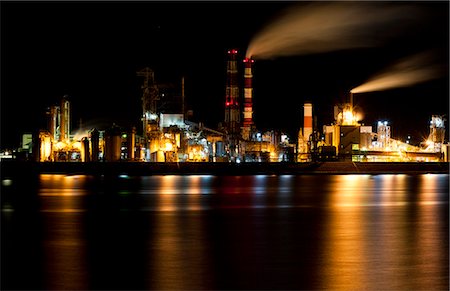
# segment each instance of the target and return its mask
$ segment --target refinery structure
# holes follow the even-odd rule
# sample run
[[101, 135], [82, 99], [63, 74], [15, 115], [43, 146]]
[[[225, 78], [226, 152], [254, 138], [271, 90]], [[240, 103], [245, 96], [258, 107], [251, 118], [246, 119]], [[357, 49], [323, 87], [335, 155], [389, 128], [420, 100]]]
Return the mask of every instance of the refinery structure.
[[[334, 105], [334, 123], [319, 128], [313, 123], [314, 103], [306, 102], [298, 113], [303, 115], [303, 124], [299, 124], [298, 136], [291, 138], [281, 131], [273, 130], [264, 132], [257, 129], [253, 119], [253, 97], [253, 72], [254, 60], [250, 58], [239, 59], [237, 50], [232, 49], [227, 52], [226, 78], [223, 122], [215, 129], [205, 127], [202, 122], [197, 123], [189, 120], [185, 107], [184, 78], [181, 83], [181, 99], [171, 112], [161, 112], [159, 102], [163, 93], [162, 86], [155, 81], [155, 72], [148, 67], [138, 71], [136, 75], [142, 80], [142, 107], [141, 124], [130, 128], [124, 128], [114, 125], [108, 128], [91, 128], [83, 134], [73, 134], [71, 126], [71, 116], [70, 97], [64, 95], [59, 105], [51, 106], [47, 112], [48, 126], [37, 133], [23, 135], [21, 148], [17, 152], [26, 153], [26, 158], [41, 162], [115, 162], [119, 161], [150, 162], [282, 162], [348, 161], [365, 162], [403, 162], [414, 161], [429, 162], [448, 161], [448, 143], [444, 142], [445, 132], [445, 116], [434, 115], [430, 117], [430, 131], [427, 140], [420, 147], [391, 138], [391, 126], [385, 121], [378, 121], [376, 128], [360, 124], [353, 103], [353, 94], [350, 92], [348, 102]], [[240, 88], [239, 83], [245, 84]]]

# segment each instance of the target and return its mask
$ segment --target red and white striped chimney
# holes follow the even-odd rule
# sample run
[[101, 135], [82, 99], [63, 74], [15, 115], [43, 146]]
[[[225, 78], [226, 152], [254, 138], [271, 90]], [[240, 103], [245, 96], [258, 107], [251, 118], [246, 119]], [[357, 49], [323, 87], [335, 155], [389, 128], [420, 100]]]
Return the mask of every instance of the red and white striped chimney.
[[242, 135], [243, 139], [248, 140], [250, 137], [251, 126], [253, 125], [253, 112], [252, 105], [253, 107], [252, 98], [253, 93], [252, 80], [253, 77], [252, 72], [252, 65], [254, 62], [254, 60], [250, 58], [245, 58], [243, 61], [245, 65], [244, 80], [244, 110], [243, 115], [244, 113], [243, 128]]
[[308, 141], [310, 136], [313, 132], [312, 123], [312, 103], [305, 103], [304, 106], [304, 117], [303, 130], [303, 134], [305, 141]]

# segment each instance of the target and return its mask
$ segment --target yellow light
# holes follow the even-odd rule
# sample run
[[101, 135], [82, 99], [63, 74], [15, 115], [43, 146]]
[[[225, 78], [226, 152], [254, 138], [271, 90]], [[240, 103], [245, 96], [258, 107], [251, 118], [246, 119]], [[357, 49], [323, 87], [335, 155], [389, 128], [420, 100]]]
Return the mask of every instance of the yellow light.
[[354, 117], [353, 116], [351, 111], [345, 111], [344, 114], [344, 119], [346, 120], [350, 120]]
[[173, 150], [173, 146], [172, 143], [168, 142], [166, 142], [165, 145], [165, 151], [171, 151]]
[[76, 149], [81, 150], [81, 142], [76, 142], [72, 144], [72, 147]]
[[58, 150], [64, 149], [67, 145], [63, 142], [61, 141], [59, 142], [55, 145]]

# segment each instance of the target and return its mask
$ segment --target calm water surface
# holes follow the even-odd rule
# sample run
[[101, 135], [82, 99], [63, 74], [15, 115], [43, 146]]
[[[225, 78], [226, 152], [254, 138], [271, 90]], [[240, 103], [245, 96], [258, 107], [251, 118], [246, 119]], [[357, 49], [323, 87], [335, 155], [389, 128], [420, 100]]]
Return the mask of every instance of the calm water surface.
[[254, 289], [339, 290], [449, 290], [449, 175], [422, 175], [356, 175], [266, 176], [197, 176], [99, 177], [80, 175], [41, 175], [36, 179], [6, 179], [2, 181], [1, 289], [45, 289], [49, 290], [124, 289]]

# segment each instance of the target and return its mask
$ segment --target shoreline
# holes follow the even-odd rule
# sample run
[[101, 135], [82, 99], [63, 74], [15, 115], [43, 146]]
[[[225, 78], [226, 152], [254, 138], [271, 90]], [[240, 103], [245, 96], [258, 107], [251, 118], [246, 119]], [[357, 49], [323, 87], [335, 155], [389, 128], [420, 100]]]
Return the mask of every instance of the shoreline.
[[134, 176], [157, 175], [283, 175], [287, 174], [294, 175], [317, 174], [425, 174], [429, 173], [438, 174], [449, 174], [449, 162], [430, 162], [426, 163], [412, 162], [322, 162], [300, 163], [210, 163], [206, 162], [194, 163], [154, 163], [132, 162], [92, 162], [88, 163], [74, 162], [49, 162], [45, 163], [14, 161], [0, 161], [2, 178], [13, 176], [31, 174], [74, 174], [97, 175], [127, 175]]

